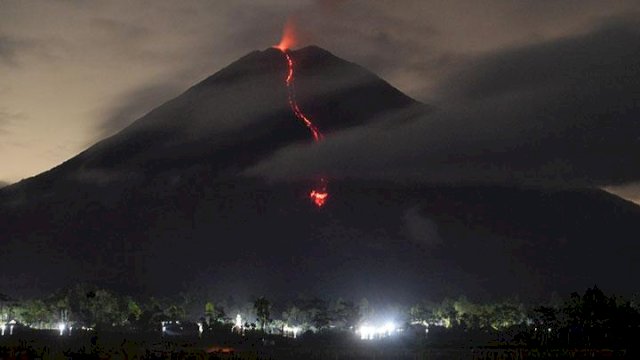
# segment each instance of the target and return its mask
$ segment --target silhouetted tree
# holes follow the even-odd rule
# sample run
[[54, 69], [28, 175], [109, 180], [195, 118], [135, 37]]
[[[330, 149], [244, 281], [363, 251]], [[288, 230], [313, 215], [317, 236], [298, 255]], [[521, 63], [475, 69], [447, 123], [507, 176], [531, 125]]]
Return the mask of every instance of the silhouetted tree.
[[37, 327], [41, 327], [53, 318], [53, 314], [51, 310], [45, 303], [45, 302], [39, 299], [29, 300], [23, 302], [20, 316], [23, 322], [31, 326]]
[[270, 320], [270, 312], [271, 304], [265, 297], [260, 297], [254, 301], [254, 308], [255, 312], [260, 324], [261, 329], [264, 331], [266, 327]]
[[326, 328], [330, 324], [332, 320], [326, 301], [318, 298], [314, 298], [307, 302], [305, 306], [305, 310], [311, 314], [311, 321], [314, 327], [319, 330]]
[[205, 305], [205, 309], [204, 313], [205, 319], [207, 325], [211, 325], [215, 318], [215, 305], [211, 302], [207, 302]]
[[286, 324], [290, 326], [299, 326], [307, 328], [310, 324], [306, 313], [299, 308], [295, 306], [290, 306], [282, 313], [282, 317]]
[[341, 327], [347, 329], [356, 325], [359, 320], [359, 311], [357, 306], [353, 302], [344, 300], [340, 298], [333, 304], [331, 311], [332, 313], [331, 317], [336, 325]]
[[127, 321], [131, 324], [137, 327], [138, 326], [140, 325], [140, 320], [143, 314], [143, 310], [142, 309], [138, 303], [132, 299], [130, 299], [130, 298], [126, 300], [127, 304]]

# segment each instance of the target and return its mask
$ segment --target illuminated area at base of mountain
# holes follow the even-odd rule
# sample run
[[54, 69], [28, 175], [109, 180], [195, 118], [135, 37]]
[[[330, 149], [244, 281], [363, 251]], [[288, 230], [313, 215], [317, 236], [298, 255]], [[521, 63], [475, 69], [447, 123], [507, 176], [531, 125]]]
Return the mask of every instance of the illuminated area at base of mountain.
[[[93, 342], [92, 353], [96, 352], [96, 338], [119, 339], [99, 344], [113, 350], [133, 339], [131, 346], [159, 350], [154, 344], [162, 341], [163, 351], [186, 351], [230, 354], [263, 347], [280, 347], [289, 352], [299, 349], [317, 349], [317, 340], [323, 349], [329, 344], [345, 355], [355, 346], [400, 345], [404, 354], [428, 349], [481, 348], [506, 348], [523, 353], [543, 347], [552, 347], [557, 352], [562, 349], [589, 349], [589, 354], [611, 354], [613, 348], [623, 354], [634, 347], [640, 328], [640, 310], [634, 302], [624, 298], [608, 295], [595, 286], [582, 292], [538, 302], [521, 302], [514, 299], [473, 302], [462, 296], [435, 301], [424, 298], [414, 303], [370, 302], [365, 298], [357, 302], [342, 298], [297, 297], [273, 303], [266, 296], [237, 301], [231, 292], [227, 293], [227, 300], [214, 301], [209, 297], [190, 292], [163, 298], [151, 297], [147, 298], [122, 295], [85, 284], [58, 290], [48, 296], [15, 299], [4, 296], [0, 317], [0, 356], [7, 347], [27, 339], [29, 346], [36, 348], [57, 338], [67, 349], [64, 355], [87, 352], [86, 347]], [[171, 347], [177, 341], [177, 349]]]

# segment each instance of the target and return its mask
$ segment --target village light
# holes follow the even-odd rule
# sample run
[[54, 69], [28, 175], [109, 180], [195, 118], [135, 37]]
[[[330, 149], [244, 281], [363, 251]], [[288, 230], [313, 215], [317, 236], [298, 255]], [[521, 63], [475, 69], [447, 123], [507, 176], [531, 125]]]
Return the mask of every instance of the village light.
[[291, 327], [287, 325], [286, 324], [283, 328], [284, 333], [287, 334], [292, 334], [294, 339], [297, 338], [297, 334], [299, 333], [300, 329], [300, 327], [296, 326]]
[[381, 330], [388, 335], [390, 335], [395, 331], [396, 327], [394, 323], [392, 322], [387, 322], [382, 328]]
[[361, 325], [357, 331], [360, 335], [361, 340], [372, 340], [376, 332], [374, 327], [366, 325]]
[[355, 332], [359, 335], [362, 340], [369, 340], [386, 337], [393, 335], [393, 333], [397, 331], [397, 327], [393, 322], [389, 321], [383, 325], [379, 325], [373, 326], [365, 324], [360, 326]]
[[62, 336], [66, 327], [66, 324], [64, 322], [60, 322], [62, 323], [59, 323], [58, 327], [60, 334], [58, 335]]

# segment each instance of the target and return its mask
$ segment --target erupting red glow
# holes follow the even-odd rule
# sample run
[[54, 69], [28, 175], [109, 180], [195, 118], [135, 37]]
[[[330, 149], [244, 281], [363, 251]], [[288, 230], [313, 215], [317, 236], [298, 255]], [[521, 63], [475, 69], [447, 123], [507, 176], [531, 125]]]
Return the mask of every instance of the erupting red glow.
[[289, 49], [295, 47], [296, 43], [296, 38], [295, 24], [292, 18], [289, 18], [286, 23], [283, 30], [283, 34], [280, 43], [274, 47], [284, 52]]
[[[310, 131], [315, 142], [319, 142], [323, 139], [323, 135], [308, 116], [306, 116], [297, 103], [295, 93], [294, 67], [294, 62], [288, 51], [289, 47], [293, 44], [294, 40], [293, 31], [293, 26], [288, 22], [284, 32], [282, 41], [275, 48], [279, 49], [284, 54], [287, 64], [288, 69], [285, 81], [288, 93], [288, 102], [291, 109], [294, 114]], [[321, 178], [319, 183], [315, 188], [310, 191], [309, 196], [312, 201], [316, 206], [321, 207], [324, 205], [329, 196], [327, 189], [327, 183], [325, 179]]]

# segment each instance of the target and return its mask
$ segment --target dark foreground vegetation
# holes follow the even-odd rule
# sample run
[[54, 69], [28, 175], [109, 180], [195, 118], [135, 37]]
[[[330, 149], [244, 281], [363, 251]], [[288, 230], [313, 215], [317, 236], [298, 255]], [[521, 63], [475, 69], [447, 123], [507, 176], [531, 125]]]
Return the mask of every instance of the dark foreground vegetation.
[[[324, 359], [421, 358], [436, 359], [483, 358], [505, 359], [588, 358], [640, 358], [640, 313], [636, 300], [606, 295], [597, 287], [543, 304], [526, 304], [512, 300], [493, 303], [474, 303], [462, 297], [456, 300], [446, 299], [437, 303], [425, 302], [411, 306], [374, 305], [363, 299], [357, 303], [339, 299], [331, 301], [314, 298], [300, 298], [285, 304], [274, 304], [263, 296], [245, 304], [193, 300], [184, 294], [177, 299], [150, 299], [139, 301], [87, 285], [80, 285], [40, 299], [13, 299], [3, 294], [0, 308], [2, 332], [0, 339], [0, 359]], [[375, 327], [385, 320], [385, 327]]]

